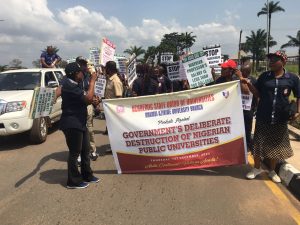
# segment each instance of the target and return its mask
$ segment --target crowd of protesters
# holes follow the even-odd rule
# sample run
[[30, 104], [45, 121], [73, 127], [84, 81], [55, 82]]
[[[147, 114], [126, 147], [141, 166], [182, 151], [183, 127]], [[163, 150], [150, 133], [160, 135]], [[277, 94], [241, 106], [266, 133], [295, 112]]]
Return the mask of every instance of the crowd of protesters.
[[[243, 110], [247, 148], [254, 155], [255, 165], [245, 178], [252, 179], [264, 171], [261, 167], [261, 162], [264, 158], [270, 162], [269, 178], [276, 183], [282, 182], [275, 170], [277, 163], [294, 155], [290, 145], [287, 124], [289, 120], [295, 119], [299, 116], [300, 108], [300, 84], [298, 76], [285, 70], [286, 56], [283, 52], [279, 51], [267, 55], [270, 70], [263, 73], [256, 80], [251, 74], [251, 65], [249, 61], [242, 62], [239, 70], [236, 62], [230, 59], [221, 64], [221, 75], [217, 79], [212, 68], [214, 82], [206, 85], [218, 84], [237, 80], [241, 80], [241, 93], [253, 96], [252, 104], [249, 110]], [[93, 128], [93, 109], [97, 107], [101, 101], [94, 93], [94, 86], [97, 75], [96, 71], [88, 67], [88, 61], [79, 56], [74, 63], [69, 63], [65, 69], [66, 75], [57, 94], [62, 96], [62, 116], [60, 124], [60, 128], [64, 133], [69, 150], [67, 188], [86, 188], [89, 182], [97, 182], [100, 180], [94, 176], [90, 167], [90, 159], [97, 160], [97, 156]], [[138, 76], [134, 81], [131, 88], [129, 87], [124, 76], [119, 74], [114, 61], [108, 61], [101, 71], [106, 76], [105, 99], [143, 96], [182, 91], [189, 89], [188, 80], [172, 81], [167, 76], [166, 65], [158, 65], [138, 64], [136, 70]], [[295, 108], [288, 99], [292, 92], [297, 100]], [[254, 115], [256, 115], [255, 131], [253, 141], [251, 135]], [[55, 56], [50, 61], [50, 68], [61, 57]], [[41, 61], [42, 65], [47, 62], [47, 56], [41, 55]], [[81, 167], [81, 174], [78, 169], [78, 163]], [[104, 134], [108, 133], [107, 128]]]

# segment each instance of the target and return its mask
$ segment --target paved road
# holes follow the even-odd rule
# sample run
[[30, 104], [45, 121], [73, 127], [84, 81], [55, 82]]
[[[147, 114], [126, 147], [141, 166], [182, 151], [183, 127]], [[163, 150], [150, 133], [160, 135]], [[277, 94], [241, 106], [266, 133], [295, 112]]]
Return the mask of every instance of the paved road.
[[[0, 177], [1, 181], [0, 190], [0, 225], [10, 224], [14, 225], [21, 224], [84, 224], [113, 225], [117, 224], [156, 225], [162, 225], [231, 224], [270, 224], [274, 225], [295, 224], [300, 221], [300, 204], [289, 193], [284, 186], [274, 184], [264, 176], [260, 180], [248, 181], [243, 178], [250, 166], [237, 166], [212, 169], [143, 174], [117, 175], [112, 155], [107, 154], [91, 164], [96, 176], [101, 176], [101, 182], [82, 190], [69, 190], [65, 188], [67, 172], [66, 168], [67, 150], [62, 133], [53, 128], [45, 144], [37, 145], [29, 145], [26, 136], [22, 135], [6, 138], [0, 138]], [[108, 144], [108, 138], [100, 133], [105, 129], [103, 121], [95, 120], [98, 152], [104, 152]]]

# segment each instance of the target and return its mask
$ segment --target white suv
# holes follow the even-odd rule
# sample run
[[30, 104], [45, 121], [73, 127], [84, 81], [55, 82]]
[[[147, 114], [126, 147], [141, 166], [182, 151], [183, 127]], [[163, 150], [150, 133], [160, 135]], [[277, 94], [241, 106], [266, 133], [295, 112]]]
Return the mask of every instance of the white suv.
[[37, 68], [33, 69], [11, 70], [0, 73], [0, 136], [5, 136], [28, 131], [31, 142], [36, 143], [41, 143], [45, 141], [47, 137], [49, 124], [59, 120], [62, 112], [61, 109], [61, 98], [58, 98], [49, 117], [44, 117], [36, 119], [30, 119], [29, 114], [33, 99], [34, 87], [42, 87], [57, 88], [65, 73], [63, 69], [57, 69], [55, 68], [51, 69]]

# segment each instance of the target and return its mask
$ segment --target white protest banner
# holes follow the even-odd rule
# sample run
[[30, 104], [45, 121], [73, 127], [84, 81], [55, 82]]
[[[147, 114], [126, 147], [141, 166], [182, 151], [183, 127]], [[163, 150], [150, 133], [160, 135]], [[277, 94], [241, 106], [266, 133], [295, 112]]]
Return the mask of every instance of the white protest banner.
[[187, 78], [185, 70], [183, 66], [183, 65], [182, 61], [179, 61], [179, 75], [181, 80], [187, 80]]
[[114, 56], [116, 47], [115, 44], [114, 44], [106, 38], [103, 38], [102, 41], [100, 55], [100, 64], [104, 65], [105, 66], [108, 61], [112, 61], [114, 60]]
[[253, 98], [253, 94], [251, 92], [248, 94], [242, 94], [242, 102], [243, 110], [247, 110], [247, 111], [251, 110], [251, 107]]
[[173, 61], [173, 53], [165, 52], [166, 53], [161, 53], [161, 58], [160, 63], [172, 63]]
[[175, 62], [177, 63], [169, 64], [167, 67], [168, 78], [172, 81], [177, 80], [181, 80], [181, 78], [179, 72], [180, 67], [179, 62]]
[[221, 74], [221, 68], [219, 64], [223, 63], [222, 62], [221, 50], [221, 46], [220, 45], [216, 45], [212, 47], [204, 47], [203, 50], [206, 56], [209, 63], [209, 66], [212, 68], [214, 68], [216, 74], [219, 75]]
[[185, 72], [191, 88], [201, 87], [202, 86], [206, 84], [210, 83], [214, 81], [211, 73], [211, 68], [209, 67], [207, 59], [203, 51], [201, 51], [196, 53], [186, 56], [182, 61]]
[[33, 104], [31, 108], [30, 116], [29, 117], [33, 119], [49, 116], [49, 115], [52, 111], [53, 106], [55, 97], [55, 89], [51, 88], [39, 87], [34, 90]]
[[136, 57], [135, 53], [130, 57], [129, 62], [127, 68], [127, 75], [128, 85], [131, 86], [131, 85], [137, 77], [136, 68]]
[[100, 64], [100, 49], [96, 47], [92, 47], [94, 48], [90, 48], [89, 51], [89, 58], [93, 65], [95, 66], [99, 66]]
[[104, 75], [100, 75], [95, 83], [95, 90], [94, 88], [95, 95], [100, 97], [104, 97], [105, 90], [106, 84], [106, 77]]
[[247, 162], [247, 158], [244, 123], [241, 96], [240, 85], [238, 81], [225, 83], [196, 89], [179, 92], [134, 98], [113, 99], [104, 100], [103, 104], [111, 147], [118, 173], [128, 173], [162, 171], [191, 169], [243, 164]]

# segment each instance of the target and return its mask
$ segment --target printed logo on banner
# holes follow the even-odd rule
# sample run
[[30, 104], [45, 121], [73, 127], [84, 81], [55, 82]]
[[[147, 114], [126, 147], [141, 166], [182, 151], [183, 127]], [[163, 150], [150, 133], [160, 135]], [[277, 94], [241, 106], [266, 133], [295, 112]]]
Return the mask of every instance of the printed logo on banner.
[[117, 113], [124, 113], [125, 111], [125, 107], [120, 105], [119, 104], [116, 108]]
[[229, 91], [222, 91], [222, 95], [226, 98], [230, 97], [229, 96]]

